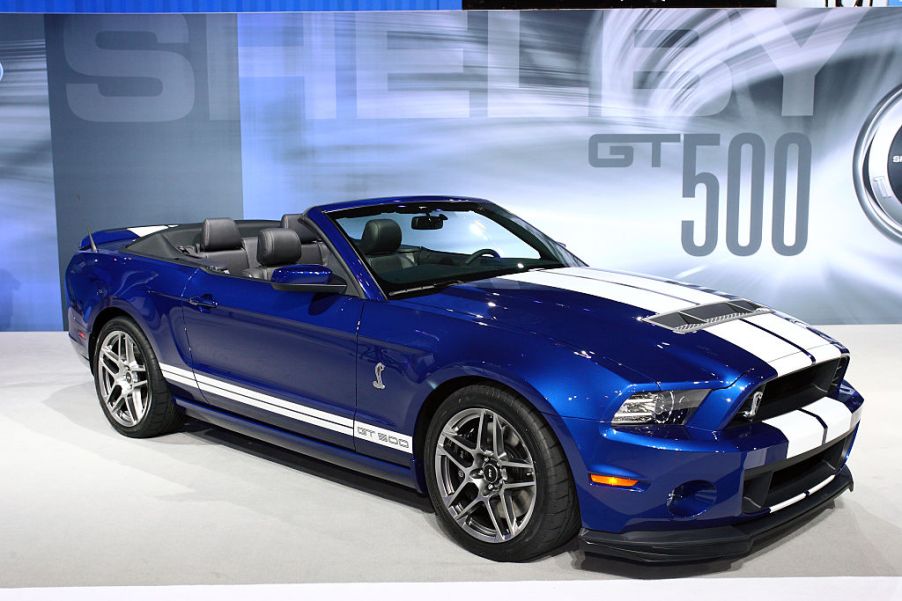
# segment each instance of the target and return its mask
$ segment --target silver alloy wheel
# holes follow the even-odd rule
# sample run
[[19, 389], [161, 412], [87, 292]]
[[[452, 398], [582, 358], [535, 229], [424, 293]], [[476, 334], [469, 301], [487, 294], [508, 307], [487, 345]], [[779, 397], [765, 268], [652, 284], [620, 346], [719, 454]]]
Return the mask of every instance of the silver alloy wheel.
[[523, 438], [511, 424], [495, 412], [484, 408], [468, 408], [454, 415], [443, 427], [435, 451], [435, 477], [444, 504], [453, 519], [470, 535], [479, 540], [492, 543], [506, 542], [521, 533], [529, 522], [535, 506], [536, 488], [534, 463]]
[[124, 331], [116, 330], [109, 333], [103, 340], [99, 348], [98, 373], [101, 396], [111, 415], [118, 423], [126, 427], [133, 427], [143, 418], [147, 411], [150, 392], [144, 358], [132, 337]]

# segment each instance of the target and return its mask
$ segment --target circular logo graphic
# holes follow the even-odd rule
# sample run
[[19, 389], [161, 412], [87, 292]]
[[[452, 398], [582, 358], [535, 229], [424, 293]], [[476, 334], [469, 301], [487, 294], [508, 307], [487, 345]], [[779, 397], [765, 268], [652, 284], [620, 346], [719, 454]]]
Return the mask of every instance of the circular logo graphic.
[[902, 86], [885, 97], [867, 119], [856, 144], [854, 159], [854, 178], [856, 191], [863, 209], [868, 217], [880, 231], [895, 241], [902, 243]]

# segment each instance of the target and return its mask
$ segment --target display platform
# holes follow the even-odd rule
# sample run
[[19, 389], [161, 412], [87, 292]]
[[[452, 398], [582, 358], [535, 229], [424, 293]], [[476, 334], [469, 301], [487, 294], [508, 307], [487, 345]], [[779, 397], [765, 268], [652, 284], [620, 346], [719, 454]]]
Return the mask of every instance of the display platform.
[[[0, 333], [0, 478], [4, 492], [0, 498], [0, 587], [143, 586], [205, 584], [498, 581], [700, 577], [782, 579], [803, 591], [813, 589], [798, 577], [902, 576], [902, 483], [899, 478], [898, 449], [902, 447], [898, 377], [902, 363], [902, 326], [831, 326], [823, 328], [849, 346], [853, 357], [848, 378], [868, 400], [851, 464], [856, 490], [803, 526], [740, 560], [655, 568], [585, 555], [572, 546], [540, 560], [521, 564], [496, 564], [464, 551], [441, 532], [427, 500], [412, 491], [200, 424], [189, 424], [184, 431], [156, 439], [131, 440], [114, 433], [99, 408], [90, 375], [72, 351], [65, 333]], [[843, 581], [819, 579], [816, 589], [842, 591]], [[856, 583], [899, 591], [897, 579]], [[194, 588], [195, 596], [212, 596], [222, 589]], [[290, 588], [291, 596], [314, 590]], [[722, 596], [722, 585], [710, 592]], [[27, 595], [45, 599], [37, 590]]]

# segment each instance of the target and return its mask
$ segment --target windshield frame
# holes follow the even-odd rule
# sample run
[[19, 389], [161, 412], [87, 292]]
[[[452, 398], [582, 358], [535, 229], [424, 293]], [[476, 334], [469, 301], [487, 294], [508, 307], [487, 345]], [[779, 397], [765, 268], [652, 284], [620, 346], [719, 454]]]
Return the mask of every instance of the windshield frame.
[[[349, 245], [385, 297], [391, 299], [432, 293], [447, 286], [471, 281], [475, 281], [538, 269], [546, 269], [571, 266], [585, 266], [586, 264], [563, 246], [527, 222], [492, 202], [479, 200], [457, 200], [449, 197], [447, 200], [426, 200], [387, 204], [378, 204], [322, 211], [323, 213]], [[487, 269], [481, 272], [461, 274], [457, 277], [447, 277], [408, 282], [401, 284], [384, 279], [372, 267], [366, 257], [339, 221], [345, 218], [391, 214], [403, 214], [418, 215], [435, 210], [456, 211], [461, 212], [472, 211], [496, 223], [539, 253], [540, 260], [552, 261], [556, 264], [524, 268], [508, 267], [500, 269]]]

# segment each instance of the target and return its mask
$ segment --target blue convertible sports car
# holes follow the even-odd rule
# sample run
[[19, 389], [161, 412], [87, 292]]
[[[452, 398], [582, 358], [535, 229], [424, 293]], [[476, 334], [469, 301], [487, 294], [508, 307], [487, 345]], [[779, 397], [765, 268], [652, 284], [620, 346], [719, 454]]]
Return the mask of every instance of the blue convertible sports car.
[[752, 301], [673, 281], [590, 268], [552, 239], [490, 201], [469, 198], [411, 197], [356, 201], [317, 207], [273, 221], [206, 219], [203, 223], [99, 231], [87, 237], [67, 268], [69, 334], [79, 354], [90, 363], [102, 409], [114, 428], [128, 437], [150, 437], [175, 430], [189, 416], [428, 493], [441, 523], [464, 548], [495, 560], [525, 560], [548, 552], [578, 535], [585, 550], [647, 561], [691, 560], [747, 553], [756, 539], [786, 529], [853, 486], [846, 462], [859, 422], [863, 399], [844, 379], [849, 353], [840, 343], [798, 321]]

